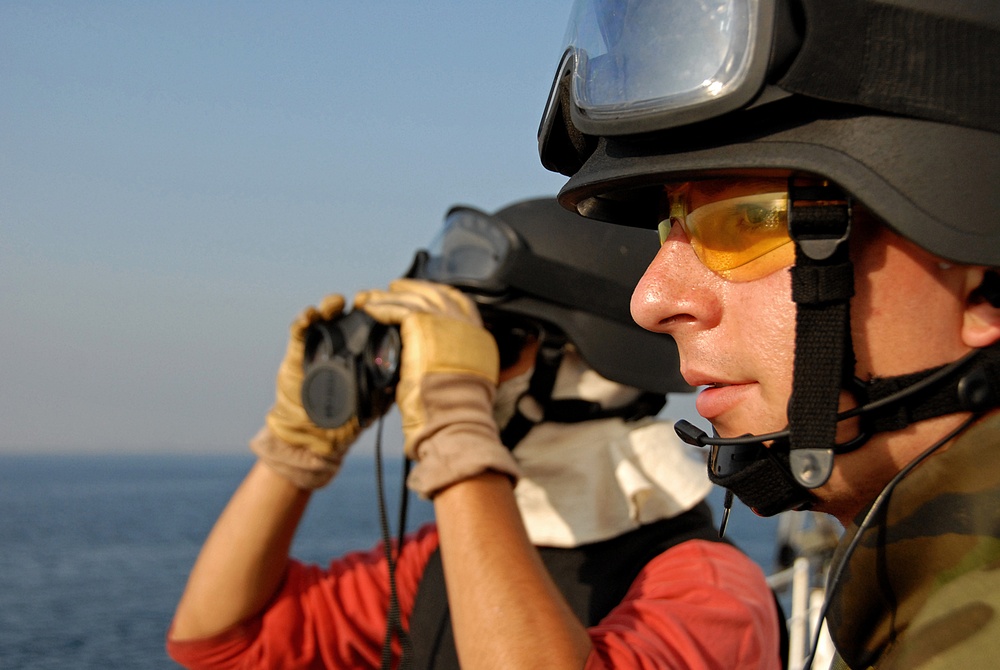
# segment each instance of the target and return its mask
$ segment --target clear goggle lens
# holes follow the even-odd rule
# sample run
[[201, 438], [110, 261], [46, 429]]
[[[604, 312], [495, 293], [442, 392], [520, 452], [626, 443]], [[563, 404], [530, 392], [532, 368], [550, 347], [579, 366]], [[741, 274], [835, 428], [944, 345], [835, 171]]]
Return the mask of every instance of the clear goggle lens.
[[472, 209], [458, 208], [448, 214], [443, 229], [429, 249], [429, 257], [421, 273], [423, 278], [438, 282], [460, 285], [467, 284], [482, 285], [486, 289], [496, 279], [511, 251], [512, 243], [510, 235], [492, 218], [485, 214]]
[[658, 227], [662, 246], [675, 223], [684, 230], [696, 255], [703, 265], [724, 278], [735, 281], [748, 281], [760, 278], [794, 263], [794, 246], [788, 232], [788, 192], [773, 192], [722, 199], [691, 209], [687, 189], [683, 186], [675, 189], [668, 188], [664, 206], [665, 214]]
[[573, 81], [573, 91], [576, 103], [590, 117], [617, 116], [647, 109], [686, 107], [715, 99], [742, 85], [750, 69], [757, 29], [758, 4], [755, 0], [576, 0], [566, 36], [566, 46], [577, 55]]

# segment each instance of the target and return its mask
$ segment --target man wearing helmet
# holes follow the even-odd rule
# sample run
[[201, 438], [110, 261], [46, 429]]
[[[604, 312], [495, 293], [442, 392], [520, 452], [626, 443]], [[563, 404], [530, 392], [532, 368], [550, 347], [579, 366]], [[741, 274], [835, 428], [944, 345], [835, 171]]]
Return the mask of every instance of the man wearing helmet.
[[434, 502], [436, 522], [408, 536], [389, 567], [383, 550], [348, 555], [323, 570], [288, 559], [291, 538], [312, 490], [330, 481], [350, 443], [371, 419], [360, 412], [330, 429], [311, 423], [302, 400], [306, 333], [314, 323], [338, 318], [345, 300], [333, 295], [296, 321], [266, 426], [250, 444], [260, 458], [217, 522], [196, 563], [170, 629], [168, 651], [188, 667], [366, 667], [471, 668], [618, 667], [780, 668], [780, 618], [760, 569], [735, 547], [719, 541], [703, 499], [711, 488], [703, 469], [665, 423], [654, 420], [669, 391], [684, 391], [673, 341], [637, 327], [627, 309], [628, 296], [657, 247], [645, 232], [581, 219], [548, 198], [515, 203], [491, 215], [469, 207], [452, 208], [436, 247], [418, 254], [406, 279], [394, 281], [388, 291], [364, 291], [353, 305], [383, 323], [401, 326], [401, 369], [395, 399], [402, 415], [406, 454], [416, 462], [407, 485]]
[[662, 247], [633, 294], [631, 309], [640, 326], [675, 337], [686, 382], [703, 388], [696, 406], [717, 432], [711, 438], [684, 421], [676, 429], [686, 441], [711, 447], [709, 475], [762, 515], [811, 508], [835, 515], [846, 528], [828, 590], [830, 630], [842, 660], [849, 668], [992, 667], [1000, 642], [1000, 585], [995, 576], [1000, 544], [1000, 461], [993, 452], [1000, 441], [1000, 233], [995, 192], [1000, 176], [1000, 5], [985, 2], [917, 0], [736, 0], [712, 2], [577, 1], [564, 53], [538, 135], [542, 162], [571, 178], [558, 196], [562, 204], [589, 217], [659, 230]]

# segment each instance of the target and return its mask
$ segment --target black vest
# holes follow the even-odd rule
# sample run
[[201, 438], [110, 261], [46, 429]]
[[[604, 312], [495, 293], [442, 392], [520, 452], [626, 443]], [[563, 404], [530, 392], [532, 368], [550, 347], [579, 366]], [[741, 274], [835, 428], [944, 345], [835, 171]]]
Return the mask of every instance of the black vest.
[[[677, 517], [654, 522], [615, 538], [574, 548], [537, 547], [542, 560], [571, 608], [583, 624], [589, 627], [595, 625], [622, 601], [628, 589], [643, 567], [654, 558], [668, 549], [687, 540], [698, 539], [719, 541], [708, 505], [703, 503]], [[459, 668], [451, 625], [440, 551], [435, 551], [430, 557], [419, 586], [410, 623], [410, 635], [413, 647], [413, 670], [439, 670]]]

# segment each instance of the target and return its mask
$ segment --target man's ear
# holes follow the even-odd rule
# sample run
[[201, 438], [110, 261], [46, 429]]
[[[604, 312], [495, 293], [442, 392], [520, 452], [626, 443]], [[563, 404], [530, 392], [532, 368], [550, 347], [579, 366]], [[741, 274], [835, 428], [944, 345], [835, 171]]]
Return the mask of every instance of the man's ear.
[[962, 335], [964, 343], [969, 346], [982, 348], [1000, 341], [1000, 275], [997, 270], [981, 268], [970, 268], [967, 277], [967, 293], [965, 314], [963, 322]]

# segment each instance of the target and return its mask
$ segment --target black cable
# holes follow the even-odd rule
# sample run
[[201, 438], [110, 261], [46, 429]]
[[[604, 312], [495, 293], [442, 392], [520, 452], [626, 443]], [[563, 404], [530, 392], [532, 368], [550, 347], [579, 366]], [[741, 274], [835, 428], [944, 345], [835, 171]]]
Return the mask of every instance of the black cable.
[[[384, 423], [383, 417], [379, 417], [377, 426], [375, 448], [376, 485], [378, 498], [379, 521], [387, 566], [389, 586], [389, 597], [386, 632], [382, 647], [381, 668], [385, 670], [391, 670], [392, 640], [394, 635], [398, 635], [401, 646], [400, 670], [409, 670], [412, 662], [412, 645], [408, 633], [402, 625], [397, 590], [395, 569], [397, 557], [394, 553], [391, 538], [386, 505], [382, 459], [382, 434]], [[401, 517], [400, 538], [396, 549], [401, 551], [403, 527], [405, 520], [405, 497], [401, 504]]]
[[827, 592], [820, 613], [816, 630], [813, 635], [808, 658], [803, 666], [802, 670], [810, 670], [814, 659], [826, 616], [831, 602], [850, 557], [855, 550], [863, 534], [871, 524], [899, 482], [909, 474], [915, 467], [948, 442], [964, 431], [983, 414], [979, 413], [972, 416], [923, 452], [895, 475], [882, 490], [873, 502], [853, 537], [846, 548], [842, 559], [828, 580]]
[[405, 537], [408, 509], [409, 492], [406, 485], [412, 463], [404, 454], [403, 461], [403, 468], [401, 481], [400, 500], [400, 507], [398, 519], [397, 538], [397, 545], [401, 553]]

